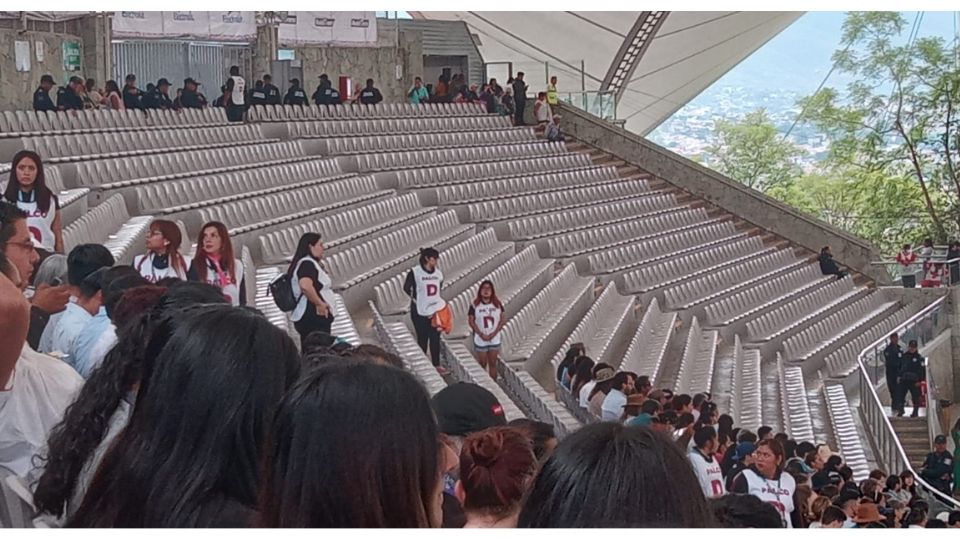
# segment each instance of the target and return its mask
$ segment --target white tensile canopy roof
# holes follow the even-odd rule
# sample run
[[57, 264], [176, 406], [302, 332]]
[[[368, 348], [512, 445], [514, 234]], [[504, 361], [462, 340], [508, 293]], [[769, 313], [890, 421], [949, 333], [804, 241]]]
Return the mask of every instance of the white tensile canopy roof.
[[[415, 19], [463, 20], [479, 40], [480, 51], [486, 63], [513, 62], [513, 71], [524, 71], [530, 92], [545, 90], [546, 72], [557, 76], [560, 93], [608, 89], [611, 76], [619, 66], [626, 82], [620, 85], [617, 116], [626, 120], [626, 129], [642, 135], [647, 134], [727, 72], [798, 18], [803, 12], [410, 12]], [[645, 48], [631, 51], [628, 45], [643, 42]], [[647, 39], [637, 38], [639, 34], [648, 34]], [[585, 69], [581, 77], [581, 62]]]

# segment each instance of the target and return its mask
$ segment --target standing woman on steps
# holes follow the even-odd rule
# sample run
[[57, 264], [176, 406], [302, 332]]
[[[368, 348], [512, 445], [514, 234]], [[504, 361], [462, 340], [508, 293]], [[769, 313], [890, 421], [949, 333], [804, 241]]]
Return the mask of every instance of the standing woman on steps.
[[403, 290], [411, 299], [411, 318], [415, 331], [418, 344], [425, 354], [429, 351], [432, 364], [442, 372], [440, 365], [440, 331], [432, 326], [432, 316], [447, 305], [441, 296], [443, 275], [438, 266], [440, 253], [434, 248], [420, 249], [419, 264], [409, 271], [404, 282]]
[[234, 250], [226, 226], [219, 222], [207, 222], [201, 229], [197, 242], [196, 252], [187, 274], [188, 280], [204, 282], [218, 287], [223, 293], [228, 302], [235, 306], [246, 305], [246, 297], [244, 283], [244, 268], [241, 261], [234, 257]]
[[504, 309], [502, 304], [496, 295], [493, 283], [489, 280], [484, 280], [480, 285], [477, 296], [468, 309], [468, 318], [469, 324], [474, 333], [474, 347], [478, 361], [487, 371], [492, 379], [497, 380], [497, 359], [501, 346], [501, 337], [500, 333], [505, 323]]
[[27, 226], [35, 246], [48, 253], [64, 253], [64, 246], [62, 234], [61, 215], [58, 198], [46, 185], [42, 161], [37, 153], [27, 150], [23, 150], [16, 153], [13, 159], [8, 183], [3, 194], [4, 199], [27, 213]]
[[323, 264], [324, 246], [319, 233], [308, 232], [301, 236], [297, 248], [287, 272], [291, 279], [291, 284], [294, 296], [299, 299], [297, 305], [291, 315], [295, 327], [301, 338], [301, 351], [308, 335], [316, 330], [330, 334], [334, 315], [334, 303], [332, 281]]

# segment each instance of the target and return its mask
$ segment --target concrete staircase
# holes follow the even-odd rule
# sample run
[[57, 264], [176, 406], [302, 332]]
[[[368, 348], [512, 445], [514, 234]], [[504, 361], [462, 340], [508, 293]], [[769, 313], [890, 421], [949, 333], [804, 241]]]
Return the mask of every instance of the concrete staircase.
[[[913, 418], [905, 416], [903, 417], [894, 417], [890, 418], [892, 424], [899, 437], [900, 442], [910, 459], [911, 464], [918, 471], [926, 456], [931, 450], [927, 419], [923, 417]], [[912, 408], [908, 406], [907, 413], [911, 412]]]

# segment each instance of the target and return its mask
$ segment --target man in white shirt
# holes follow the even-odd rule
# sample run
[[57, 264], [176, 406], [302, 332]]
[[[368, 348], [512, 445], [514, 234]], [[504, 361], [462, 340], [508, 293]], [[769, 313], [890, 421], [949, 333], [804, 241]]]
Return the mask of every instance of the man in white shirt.
[[227, 115], [229, 120], [233, 122], [239, 122], [243, 120], [244, 113], [246, 109], [245, 100], [245, 81], [240, 75], [240, 70], [238, 66], [231, 66], [230, 71], [230, 76], [226, 83], [226, 92], [229, 98], [227, 105]]
[[103, 300], [98, 287], [94, 290], [88, 290], [86, 295], [81, 289], [84, 280], [102, 267], [110, 267], [115, 263], [114, 258], [104, 246], [97, 244], [83, 244], [73, 248], [68, 256], [68, 283], [71, 289], [71, 299], [62, 315], [58, 319], [54, 328], [51, 352], [69, 353], [73, 348], [76, 338], [85, 326], [99, 310]]
[[624, 406], [627, 402], [627, 396], [633, 393], [636, 378], [634, 374], [620, 371], [614, 378], [611, 389], [604, 399], [601, 409], [601, 420], [617, 422], [620, 421]]
[[73, 369], [56, 359], [34, 352], [26, 342], [29, 320], [29, 305], [22, 293], [38, 258], [26, 225], [26, 215], [14, 206], [0, 201], [0, 326], [3, 330], [0, 334], [0, 469], [10, 470], [19, 476], [27, 476], [33, 467], [33, 457], [44, 447], [49, 432], [62, 418], [63, 413], [81, 387], [83, 381]]

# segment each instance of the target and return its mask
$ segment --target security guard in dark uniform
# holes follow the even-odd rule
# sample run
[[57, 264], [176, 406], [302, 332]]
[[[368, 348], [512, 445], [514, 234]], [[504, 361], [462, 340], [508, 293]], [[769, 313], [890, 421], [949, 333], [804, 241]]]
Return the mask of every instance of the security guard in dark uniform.
[[253, 89], [249, 92], [248, 99], [248, 104], [251, 106], [261, 106], [266, 104], [267, 96], [264, 86], [264, 82], [261, 80], [257, 80]]
[[184, 87], [180, 97], [180, 103], [182, 108], [194, 108], [199, 109], [205, 107], [207, 103], [204, 95], [198, 91], [199, 84], [192, 78], [186, 78], [184, 81]]
[[56, 111], [57, 108], [49, 94], [50, 89], [55, 85], [53, 77], [50, 75], [42, 75], [40, 85], [35, 92], [33, 96], [33, 107], [35, 111]]
[[332, 86], [331, 82], [326, 74], [322, 74], [320, 77], [320, 83], [316, 91], [312, 97], [317, 105], [337, 105], [342, 103], [342, 99], [338, 90]]
[[946, 445], [947, 441], [945, 435], [938, 435], [934, 440], [934, 451], [927, 455], [919, 475], [935, 488], [946, 494], [952, 494], [953, 470], [954, 464], [952, 454], [947, 450]]
[[173, 102], [169, 96], [170, 83], [167, 79], [161, 78], [153, 89], [148, 93], [143, 95], [141, 102], [144, 109], [156, 109], [167, 110], [173, 108]]
[[122, 91], [122, 96], [125, 109], [142, 109], [143, 107], [141, 101], [142, 93], [136, 85], [136, 77], [132, 74], [128, 74], [125, 79], [125, 85]]
[[83, 80], [75, 76], [70, 78], [67, 86], [59, 88], [57, 96], [57, 109], [62, 111], [71, 110], [83, 110], [83, 101], [78, 92], [77, 87], [84, 84]]
[[301, 106], [309, 104], [304, 91], [300, 86], [300, 79], [294, 78], [289, 81], [291, 85], [283, 99], [283, 105], [297, 105]]
[[378, 89], [374, 87], [374, 79], [367, 79], [365, 88], [360, 92], [359, 99], [360, 103], [366, 105], [374, 105], [384, 101], [381, 93]]
[[906, 394], [909, 392], [913, 406], [911, 417], [917, 417], [918, 415], [921, 393], [920, 383], [924, 380], [926, 375], [925, 360], [918, 352], [918, 345], [916, 340], [911, 340], [908, 345], [908, 349], [901, 357], [900, 375], [898, 381], [900, 397], [897, 401], [900, 405], [900, 411], [897, 411], [897, 416], [902, 416], [906, 401]]
[[263, 90], [266, 96], [265, 100], [265, 104], [272, 105], [277, 105], [281, 104], [281, 99], [279, 89], [272, 84], [272, 78], [270, 74], [265, 74], [263, 77]]

